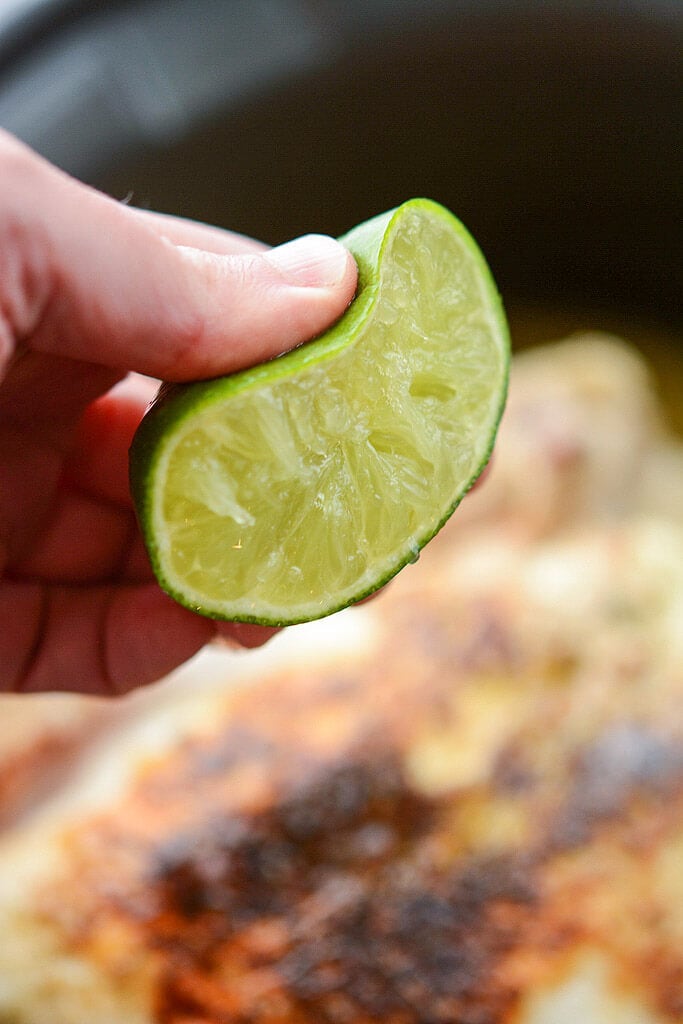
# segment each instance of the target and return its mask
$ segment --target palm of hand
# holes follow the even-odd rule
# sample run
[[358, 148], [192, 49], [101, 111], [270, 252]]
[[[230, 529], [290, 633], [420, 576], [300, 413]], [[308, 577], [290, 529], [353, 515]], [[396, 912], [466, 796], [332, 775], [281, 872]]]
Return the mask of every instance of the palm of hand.
[[62, 174], [0, 130], [0, 475], [0, 690], [72, 690], [96, 694], [119, 693], [162, 676], [219, 634], [249, 647], [264, 641], [274, 630], [202, 619], [173, 602], [155, 584], [139, 537], [128, 491], [126, 451], [155, 385], [147, 378], [126, 375], [130, 369], [176, 381], [215, 376], [267, 359], [321, 332], [349, 304], [355, 291], [357, 269], [349, 253], [331, 239], [313, 235], [273, 250], [245, 237], [185, 221], [129, 209]]
[[[216, 624], [194, 617], [166, 597], [155, 584], [139, 536], [128, 493], [127, 450], [137, 423], [154, 390], [153, 382], [140, 377], [127, 377], [109, 394], [120, 373], [90, 364], [26, 351], [13, 362], [0, 390], [0, 524], [5, 573], [0, 589], [0, 662], [3, 678], [0, 688], [30, 690], [73, 689], [95, 693], [116, 693], [158, 677], [193, 654], [217, 632]], [[246, 644], [261, 642], [264, 634], [247, 626], [230, 625], [219, 630]]]

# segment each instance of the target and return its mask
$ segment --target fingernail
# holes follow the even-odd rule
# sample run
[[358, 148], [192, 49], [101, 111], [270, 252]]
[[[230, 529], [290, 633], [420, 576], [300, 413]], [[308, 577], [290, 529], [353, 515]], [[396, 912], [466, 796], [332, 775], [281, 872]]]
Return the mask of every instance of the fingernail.
[[346, 275], [348, 263], [348, 252], [331, 237], [311, 234], [301, 237], [271, 250], [263, 257], [276, 268], [287, 284], [296, 286], [313, 287], [332, 287], [340, 283]]

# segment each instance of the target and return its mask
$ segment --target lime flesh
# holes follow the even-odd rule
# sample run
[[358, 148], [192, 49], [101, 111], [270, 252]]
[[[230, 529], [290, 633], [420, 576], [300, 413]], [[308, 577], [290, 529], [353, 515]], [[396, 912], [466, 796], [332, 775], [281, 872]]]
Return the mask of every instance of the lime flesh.
[[359, 293], [345, 316], [321, 338], [268, 364], [224, 378], [177, 387], [146, 415], [130, 452], [133, 493], [152, 564], [161, 585], [182, 604], [210, 617], [273, 624], [298, 622], [324, 616], [374, 591], [417, 555], [458, 504], [488, 461], [505, 398], [509, 355], [507, 331], [500, 301], [483, 257], [462, 225], [441, 206], [426, 200], [414, 200], [360, 226], [342, 239], [359, 264]]

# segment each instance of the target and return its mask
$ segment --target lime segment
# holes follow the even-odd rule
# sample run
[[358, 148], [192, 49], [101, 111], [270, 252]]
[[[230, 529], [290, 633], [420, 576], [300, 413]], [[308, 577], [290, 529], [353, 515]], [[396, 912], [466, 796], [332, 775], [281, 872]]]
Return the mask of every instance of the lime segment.
[[213, 381], [175, 387], [146, 416], [131, 449], [131, 484], [152, 565], [163, 587], [182, 604], [211, 617], [282, 625], [320, 617], [356, 601], [380, 586], [410, 560], [445, 521], [487, 463], [504, 402], [509, 358], [507, 331], [500, 301], [482, 255], [462, 225], [442, 207], [426, 200], [414, 200], [357, 228], [341, 239], [359, 262], [359, 294], [345, 316], [319, 339], [263, 366]]

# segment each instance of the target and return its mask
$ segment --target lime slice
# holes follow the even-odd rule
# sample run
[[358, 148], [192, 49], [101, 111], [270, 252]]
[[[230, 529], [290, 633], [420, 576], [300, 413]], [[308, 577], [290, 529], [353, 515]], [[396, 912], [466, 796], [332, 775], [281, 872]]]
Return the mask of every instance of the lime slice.
[[355, 256], [359, 270], [358, 295], [344, 316], [318, 339], [266, 364], [222, 378], [167, 388], [145, 417], [131, 447], [131, 488], [153, 569], [162, 587], [180, 603], [208, 617], [280, 625], [323, 617], [370, 594], [411, 561], [448, 518], [488, 461], [505, 400], [510, 345], [501, 303], [483, 256], [463, 226], [443, 206], [418, 198], [358, 226], [340, 240]]

